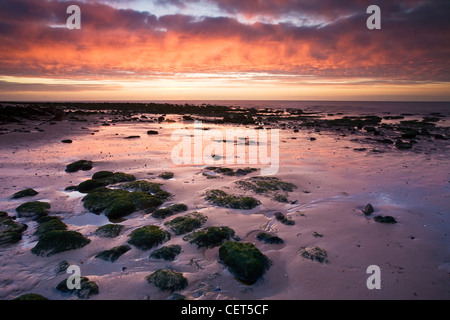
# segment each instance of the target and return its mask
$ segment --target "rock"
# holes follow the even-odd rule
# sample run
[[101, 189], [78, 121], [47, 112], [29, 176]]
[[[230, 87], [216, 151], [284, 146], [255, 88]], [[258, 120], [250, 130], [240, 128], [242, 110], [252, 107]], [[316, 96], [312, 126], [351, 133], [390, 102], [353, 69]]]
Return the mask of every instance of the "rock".
[[374, 211], [374, 210], [373, 206], [369, 203], [370, 204], [367, 204], [363, 210], [362, 210], [365, 215], [369, 215], [373, 213]]
[[13, 299], [14, 300], [49, 300], [49, 299], [41, 295], [34, 293], [27, 293], [29, 294], [25, 294]]
[[221, 261], [235, 277], [242, 281], [252, 284], [256, 282], [270, 267], [270, 260], [251, 243], [246, 243], [227, 241], [219, 248], [219, 257]]
[[129, 136], [123, 138], [125, 139], [138, 139], [141, 137], [137, 135], [132, 135], [134, 136]]
[[92, 242], [86, 238], [80, 233], [73, 231], [58, 230], [54, 230], [46, 233], [41, 236], [38, 242], [31, 252], [39, 256], [50, 256], [57, 253], [69, 250], [81, 248]]
[[228, 227], [219, 227], [211, 226], [213, 227], [208, 227], [190, 234], [182, 238], [184, 239], [182, 240], [187, 241], [192, 244], [196, 244], [199, 248], [203, 247], [212, 248], [221, 245], [223, 241], [228, 240], [233, 237], [235, 234], [234, 230]]
[[148, 133], [146, 134], [151, 135], [158, 135], [158, 131], [150, 130], [146, 132]]
[[172, 232], [173, 232], [177, 235], [184, 234], [192, 231], [202, 226], [207, 220], [207, 216], [197, 212], [193, 212], [195, 213], [188, 214], [184, 216], [178, 217], [167, 222], [163, 224], [170, 228]]
[[36, 220], [39, 224], [34, 234], [36, 236], [39, 238], [45, 234], [51, 231], [58, 230], [67, 230], [67, 225], [62, 222], [58, 217], [53, 217], [46, 216], [39, 218]]
[[403, 142], [402, 140], [398, 139], [395, 144], [395, 147], [400, 150], [407, 150], [412, 148], [412, 144], [407, 142]]
[[374, 216], [374, 220], [377, 222], [384, 223], [394, 224], [397, 223], [396, 219], [394, 217], [390, 216], [383, 216], [379, 215], [375, 217]]
[[13, 244], [19, 242], [22, 238], [22, 233], [27, 229], [27, 225], [15, 222], [11, 216], [10, 218], [6, 212], [0, 212], [0, 246], [2, 245]]
[[402, 132], [401, 137], [401, 138], [406, 139], [413, 139], [420, 133], [417, 130], [413, 129], [406, 129]]
[[300, 251], [300, 255], [305, 258], [308, 259], [322, 263], [326, 263], [328, 262], [327, 257], [327, 252], [323, 249], [317, 246], [311, 246], [313, 247], [302, 248]]
[[69, 139], [64, 139], [66, 140], [62, 140], [61, 143], [64, 143], [69, 144], [73, 142], [73, 141]]
[[150, 258], [163, 259], [167, 261], [173, 261], [177, 255], [181, 253], [181, 246], [179, 245], [168, 245], [170, 246], [165, 246], [152, 252], [150, 256]]
[[165, 172], [161, 173], [158, 177], [159, 177], [166, 180], [171, 179], [174, 177], [174, 173], [170, 172]]
[[27, 218], [32, 217], [30, 218], [36, 219], [42, 216], [47, 216], [51, 207], [49, 203], [37, 201], [33, 201], [31, 202], [27, 202], [23, 204], [16, 208], [16, 212], [18, 213], [18, 217], [20, 218], [24, 217]]
[[174, 214], [186, 211], [188, 210], [188, 207], [184, 204], [180, 203], [182, 204], [176, 204], [169, 206], [165, 208], [161, 208], [154, 211], [152, 214], [153, 217], [163, 219]]
[[254, 208], [260, 205], [260, 201], [252, 197], [240, 196], [230, 195], [223, 191], [216, 189], [206, 191], [205, 200], [209, 201], [215, 205], [228, 208], [237, 209], [249, 210]]
[[79, 171], [80, 170], [84, 171], [88, 171], [92, 169], [93, 167], [93, 163], [92, 161], [84, 160], [80, 160], [67, 165], [65, 171], [70, 173]]
[[109, 224], [102, 226], [98, 227], [94, 234], [100, 237], [107, 238], [113, 238], [119, 236], [120, 233], [124, 227], [122, 225], [116, 224]]
[[69, 289], [67, 286], [67, 279], [66, 279], [62, 281], [56, 286], [56, 290], [60, 291], [64, 293], [76, 294], [79, 298], [84, 299], [88, 299], [91, 295], [100, 293], [97, 284], [94, 282], [85, 277], [81, 277], [80, 282], [80, 289]]
[[127, 245], [120, 245], [122, 246], [117, 246], [112, 248], [112, 249], [101, 251], [103, 252], [98, 253], [95, 257], [106, 261], [114, 262], [122, 255], [128, 251], [131, 250], [131, 247]]
[[170, 233], [161, 229], [158, 226], [152, 225], [141, 227], [131, 232], [129, 238], [128, 243], [136, 247], [141, 250], [148, 250], [164, 242], [169, 240], [171, 238]]
[[283, 213], [279, 212], [276, 212], [274, 215], [276, 219], [277, 220], [286, 225], [294, 225], [295, 223], [295, 221], [290, 218], [286, 217]]
[[265, 232], [261, 232], [257, 234], [256, 239], [257, 239], [267, 244], [283, 244], [284, 242], [284, 240], [278, 237]]
[[34, 196], [38, 194], [38, 192], [33, 189], [29, 188], [15, 193], [12, 197], [12, 199], [17, 199], [25, 197], [30, 197]]
[[172, 292], [185, 289], [188, 285], [188, 281], [182, 274], [169, 269], [159, 269], [150, 275], [146, 277], [147, 283], [152, 283], [158, 288], [163, 291], [167, 291]]
[[105, 187], [109, 185], [124, 182], [129, 182], [137, 179], [132, 175], [126, 174], [121, 172], [99, 171], [92, 176], [92, 179], [84, 181], [78, 185], [78, 191], [84, 193], [88, 193], [92, 191], [97, 188]]

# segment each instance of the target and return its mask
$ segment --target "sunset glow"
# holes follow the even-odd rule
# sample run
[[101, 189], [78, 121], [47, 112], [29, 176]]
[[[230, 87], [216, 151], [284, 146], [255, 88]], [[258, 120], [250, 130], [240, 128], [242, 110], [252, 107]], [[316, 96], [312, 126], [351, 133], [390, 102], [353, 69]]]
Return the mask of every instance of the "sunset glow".
[[[342, 1], [305, 1], [301, 0], [253, 1], [216, 0], [160, 1], [41, 1], [19, 0], [0, 3], [0, 100], [98, 100], [211, 99], [326, 100], [417, 100], [448, 101], [450, 97], [450, 24], [447, 15], [450, 4], [442, 1], [422, 1], [414, 0], [378, 1], [382, 11], [382, 30], [367, 30], [367, 1], [350, 0]], [[81, 30], [69, 30], [65, 26], [68, 15], [65, 10], [70, 3], [81, 7]]]

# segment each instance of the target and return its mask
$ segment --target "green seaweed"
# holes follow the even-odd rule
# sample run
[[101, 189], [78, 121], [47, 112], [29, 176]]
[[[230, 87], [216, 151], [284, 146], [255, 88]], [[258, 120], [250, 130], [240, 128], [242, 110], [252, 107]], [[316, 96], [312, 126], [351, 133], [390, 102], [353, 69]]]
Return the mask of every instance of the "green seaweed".
[[208, 227], [198, 231], [194, 232], [183, 237], [183, 240], [188, 242], [192, 244], [197, 244], [198, 248], [205, 247], [212, 248], [221, 245], [225, 240], [229, 240], [230, 238], [234, 237], [235, 233], [234, 230], [228, 227], [219, 227], [211, 226], [213, 227]]
[[77, 161], [72, 163], [66, 166], [65, 172], [71, 173], [76, 172], [81, 170], [84, 171], [88, 171], [92, 169], [93, 167], [93, 162], [88, 160], [79, 160]]
[[91, 296], [89, 295], [98, 294], [99, 292], [98, 285], [94, 282], [85, 277], [81, 277], [80, 280], [80, 289], [69, 289], [67, 286], [67, 279], [61, 281], [56, 287], [57, 290], [62, 292], [65, 293], [76, 294], [79, 298], [83, 299], [87, 299]]
[[118, 236], [123, 229], [124, 228], [122, 225], [116, 224], [109, 224], [98, 227], [94, 234], [100, 237], [107, 238], [113, 238]]
[[161, 173], [158, 177], [159, 177], [166, 180], [171, 179], [174, 177], [174, 173], [172, 172], [165, 172]]
[[164, 223], [164, 225], [168, 227], [177, 235], [185, 234], [194, 230], [202, 226], [207, 220], [207, 216], [197, 212], [195, 212], [182, 216], [178, 217]]
[[290, 218], [286, 217], [283, 213], [279, 212], [276, 212], [274, 215], [276, 219], [277, 220], [286, 225], [294, 225], [295, 223], [295, 221]]
[[69, 250], [76, 249], [83, 247], [90, 243], [90, 240], [86, 238], [81, 234], [77, 232], [73, 231], [58, 230], [54, 230], [46, 233], [41, 236], [38, 242], [35, 247], [31, 249], [31, 252], [39, 256], [49, 256], [61, 252]]
[[188, 210], [188, 207], [184, 204], [175, 204], [165, 208], [161, 208], [154, 211], [152, 214], [153, 217], [163, 219], [174, 214], [186, 211]]
[[127, 182], [137, 180], [133, 175], [126, 174], [121, 172], [99, 171], [92, 176], [92, 179], [84, 181], [78, 185], [78, 191], [84, 193], [88, 193], [98, 188], [105, 187], [109, 185], [123, 182]]
[[147, 283], [152, 283], [158, 288], [163, 291], [167, 291], [172, 292], [185, 289], [188, 285], [188, 281], [182, 274], [169, 269], [159, 269], [150, 275], [146, 277]]
[[12, 196], [12, 199], [17, 199], [25, 197], [30, 197], [34, 196], [38, 194], [38, 192], [31, 188], [27, 188], [27, 189], [17, 192]]
[[127, 245], [120, 245], [122, 246], [117, 246], [112, 248], [112, 249], [101, 251], [103, 252], [98, 253], [95, 257], [106, 261], [114, 262], [122, 255], [128, 251], [131, 250], [131, 247]]
[[227, 241], [219, 248], [219, 257], [220, 259], [234, 276], [240, 280], [253, 284], [270, 268], [270, 260], [251, 243], [246, 243]]
[[141, 250], [148, 250], [170, 239], [170, 233], [161, 229], [157, 226], [153, 225], [144, 226], [132, 231], [129, 237], [128, 243], [136, 247]]
[[51, 206], [49, 203], [37, 201], [33, 201], [31, 202], [27, 202], [23, 204], [16, 208], [16, 212], [17, 212], [19, 217], [32, 217], [35, 219], [39, 218], [39, 217], [48, 215]]
[[6, 212], [0, 212], [0, 245], [13, 244], [19, 242], [22, 238], [22, 233], [27, 229], [27, 225], [15, 222], [11, 216], [10, 218]]
[[206, 200], [218, 206], [223, 207], [235, 209], [241, 209], [248, 210], [252, 209], [256, 207], [260, 204], [260, 201], [252, 197], [244, 196], [240, 196], [230, 195], [225, 192], [221, 190], [215, 189], [206, 191], [205, 201]]
[[67, 230], [67, 225], [62, 222], [58, 217], [43, 217], [36, 220], [39, 224], [34, 234], [35, 235], [39, 237], [51, 231], [58, 230]]
[[169, 261], [173, 261], [177, 255], [181, 253], [181, 246], [179, 245], [171, 245], [167, 246], [164, 246], [152, 252], [150, 256], [151, 258], [162, 259]]
[[285, 241], [277, 236], [265, 232], [261, 232], [257, 234], [256, 239], [268, 244], [283, 244], [284, 242]]

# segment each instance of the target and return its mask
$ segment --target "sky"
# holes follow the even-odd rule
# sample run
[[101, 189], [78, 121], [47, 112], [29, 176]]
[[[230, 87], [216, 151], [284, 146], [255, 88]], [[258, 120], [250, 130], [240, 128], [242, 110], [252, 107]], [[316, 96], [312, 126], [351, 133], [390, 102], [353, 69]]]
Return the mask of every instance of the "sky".
[[[180, 100], [313, 100], [450, 101], [450, 1], [446, 0], [270, 0], [96, 0], [82, 1], [42, 0], [0, 0], [0, 101]], [[371, 15], [365, 11], [373, 3], [381, 8], [381, 29], [369, 30], [365, 23]], [[81, 29], [69, 29], [65, 23], [70, 16], [66, 11], [69, 5], [78, 5], [81, 11]]]

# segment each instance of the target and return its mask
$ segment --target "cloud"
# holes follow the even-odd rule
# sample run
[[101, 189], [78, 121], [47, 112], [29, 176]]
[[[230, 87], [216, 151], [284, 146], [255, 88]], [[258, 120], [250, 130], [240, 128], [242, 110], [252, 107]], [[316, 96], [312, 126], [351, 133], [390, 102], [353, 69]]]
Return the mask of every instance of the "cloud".
[[[320, 78], [367, 78], [406, 81], [450, 81], [450, 23], [446, 13], [450, 11], [450, 3], [445, 1], [417, 1], [413, 0], [379, 1], [382, 11], [382, 30], [367, 30], [366, 25], [366, 11], [367, 1], [357, 0], [332, 1], [280, 0], [268, 1], [246, 0], [190, 0], [184, 1], [172, 0], [164, 3], [179, 8], [202, 2], [220, 9], [224, 16], [194, 16], [176, 12], [158, 17], [148, 12], [135, 9], [121, 9], [114, 6], [117, 1], [74, 1], [69, 4], [78, 4], [82, 11], [82, 30], [69, 30], [65, 28], [67, 2], [56, 1], [6, 0], [0, 4], [0, 75], [87, 79], [144, 79], [162, 73], [176, 76], [185, 73], [237, 73], [282, 74]], [[298, 25], [287, 20], [272, 22], [242, 22], [239, 16], [257, 16], [288, 17], [296, 14], [311, 17], [321, 17], [322, 23], [315, 25]]]

